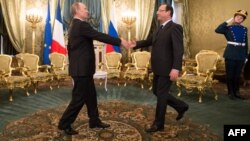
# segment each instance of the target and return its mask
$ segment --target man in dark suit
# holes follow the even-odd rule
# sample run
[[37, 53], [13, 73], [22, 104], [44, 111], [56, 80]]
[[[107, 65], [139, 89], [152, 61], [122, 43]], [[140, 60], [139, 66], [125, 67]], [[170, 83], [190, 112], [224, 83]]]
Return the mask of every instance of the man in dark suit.
[[244, 99], [240, 94], [240, 77], [246, 58], [247, 60], [248, 54], [248, 34], [247, 36], [248, 29], [240, 24], [246, 19], [248, 14], [247, 11], [243, 10], [238, 10], [234, 15], [234, 17], [220, 24], [215, 30], [216, 33], [223, 34], [225, 37], [227, 41], [227, 45], [225, 49], [223, 57], [225, 58], [225, 63], [226, 75], [228, 94], [230, 99], [235, 100], [236, 98], [240, 99]]
[[78, 2], [73, 3], [71, 9], [73, 19], [69, 31], [68, 47], [69, 65], [69, 73], [72, 78], [74, 82], [74, 86], [72, 92], [72, 99], [69, 104], [67, 108], [63, 114], [59, 122], [58, 128], [66, 133], [66, 134], [71, 135], [78, 134], [78, 132], [72, 129], [71, 125], [76, 119], [78, 114], [82, 108], [86, 103], [89, 120], [89, 128], [106, 128], [111, 125], [101, 122], [99, 118], [97, 103], [97, 96], [93, 76], [95, 72], [95, 56], [94, 49], [93, 40], [97, 40], [103, 42], [115, 45], [120, 45], [127, 46], [125, 40], [117, 38], [112, 37], [106, 34], [98, 32], [91, 27], [89, 23], [85, 22], [88, 17], [88, 10], [85, 4]]
[[150, 36], [145, 40], [134, 42], [136, 41], [130, 42], [130, 47], [134, 47], [134, 49], [151, 46], [152, 44], [151, 58], [152, 70], [154, 74], [153, 79], [153, 92], [157, 97], [157, 103], [156, 108], [155, 119], [153, 123], [150, 128], [146, 129], [146, 132], [154, 132], [164, 130], [165, 116], [167, 105], [169, 105], [175, 109], [179, 113], [175, 120], [180, 120], [188, 109], [188, 105], [183, 101], [177, 99], [169, 93], [170, 88], [173, 80], [174, 82], [178, 77], [182, 67], [182, 59], [184, 51], [183, 42], [183, 30], [181, 26], [177, 24], [172, 21], [173, 9], [170, 5], [162, 4], [159, 8], [157, 12], [157, 16], [159, 23], [160, 21], [161, 27], [153, 32], [152, 36]]

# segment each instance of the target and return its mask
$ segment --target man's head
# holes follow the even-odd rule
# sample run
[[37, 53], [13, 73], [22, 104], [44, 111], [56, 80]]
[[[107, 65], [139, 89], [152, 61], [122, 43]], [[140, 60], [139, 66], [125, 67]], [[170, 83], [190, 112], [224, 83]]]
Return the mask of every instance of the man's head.
[[248, 15], [247, 11], [243, 10], [239, 10], [235, 12], [237, 13], [234, 14], [234, 23], [239, 24], [240, 24], [246, 19]]
[[72, 4], [71, 9], [71, 14], [72, 14], [74, 18], [78, 18], [82, 20], [86, 20], [88, 18], [89, 14], [88, 10], [85, 4], [84, 4], [80, 2], [76, 2]]
[[167, 4], [161, 4], [158, 9], [157, 14], [157, 18], [160, 22], [161, 24], [168, 20], [172, 19], [173, 13], [173, 7]]

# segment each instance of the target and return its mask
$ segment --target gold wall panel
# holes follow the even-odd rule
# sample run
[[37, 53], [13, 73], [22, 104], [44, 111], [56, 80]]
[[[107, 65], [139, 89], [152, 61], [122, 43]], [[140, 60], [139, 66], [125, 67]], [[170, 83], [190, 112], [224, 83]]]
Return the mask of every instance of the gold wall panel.
[[[202, 49], [211, 49], [223, 54], [223, 51], [226, 45], [226, 41], [225, 37], [221, 34], [219, 34], [215, 33], [215, 28], [224, 21], [225, 21], [232, 17], [237, 10], [242, 9], [247, 10], [250, 15], [250, 7], [249, 0], [189, 0], [189, 6], [190, 16], [189, 14], [190, 22], [190, 34], [191, 42], [190, 46], [191, 50], [191, 56], [194, 57], [196, 53], [197, 53]], [[248, 18], [244, 21], [243, 25], [249, 28], [250, 30], [250, 19], [248, 15]]]

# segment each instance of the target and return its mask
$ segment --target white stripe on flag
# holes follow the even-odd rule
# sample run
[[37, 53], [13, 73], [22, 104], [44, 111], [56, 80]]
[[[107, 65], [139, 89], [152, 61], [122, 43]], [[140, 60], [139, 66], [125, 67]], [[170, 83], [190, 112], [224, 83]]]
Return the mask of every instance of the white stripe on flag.
[[56, 18], [55, 22], [53, 36], [53, 40], [58, 42], [59, 43], [61, 47], [65, 48], [65, 43], [63, 30], [63, 26], [61, 22], [59, 22]]

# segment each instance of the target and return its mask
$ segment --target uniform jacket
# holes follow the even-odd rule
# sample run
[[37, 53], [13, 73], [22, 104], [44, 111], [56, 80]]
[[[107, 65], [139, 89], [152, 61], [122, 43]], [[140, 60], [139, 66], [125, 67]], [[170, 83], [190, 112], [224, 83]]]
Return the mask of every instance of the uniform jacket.
[[69, 75], [74, 76], [90, 76], [94, 74], [95, 72], [95, 54], [94, 49], [93, 40], [96, 40], [110, 44], [119, 45], [121, 44], [121, 40], [118, 38], [114, 38], [106, 34], [98, 32], [91, 27], [90, 24], [85, 21], [82, 21], [78, 19], [73, 19], [69, 29], [69, 36], [67, 50], [68, 48], [69, 64]]
[[243, 60], [247, 59], [248, 51], [248, 34], [247, 36], [248, 29], [245, 27], [241, 25], [233, 25], [227, 26], [229, 25], [225, 22], [224, 22], [217, 27], [215, 31], [217, 33], [224, 34], [225, 37], [227, 41], [229, 41], [241, 43], [245, 43], [247, 45], [243, 46], [239, 46], [228, 44], [227, 45], [224, 52], [224, 57], [225, 59], [238, 60]]
[[169, 21], [161, 30], [161, 28], [153, 32], [154, 33], [145, 40], [139, 41], [136, 43], [136, 47], [133, 49], [136, 49], [144, 47], [148, 47], [152, 45], [151, 56], [151, 64], [153, 73], [157, 75], [164, 76], [169, 76], [171, 69], [174, 69], [181, 70], [182, 66], [182, 59], [184, 51], [183, 42], [183, 31], [182, 26], [171, 21]]

